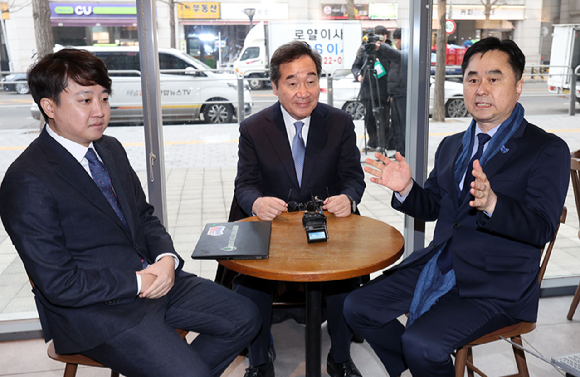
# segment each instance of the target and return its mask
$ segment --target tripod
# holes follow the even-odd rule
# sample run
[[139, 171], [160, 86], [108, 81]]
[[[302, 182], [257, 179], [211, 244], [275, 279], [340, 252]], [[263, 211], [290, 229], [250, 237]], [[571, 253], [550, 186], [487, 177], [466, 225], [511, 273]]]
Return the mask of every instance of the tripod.
[[[366, 116], [368, 117], [371, 112], [374, 118], [379, 153], [386, 154], [386, 136], [383, 131], [387, 125], [383, 124], [386, 120], [386, 109], [381, 103], [381, 96], [379, 84], [375, 67], [376, 58], [376, 54], [374, 50], [374, 43], [368, 49], [373, 51], [366, 51], [366, 58], [360, 71], [363, 78], [368, 78], [367, 80], [363, 79], [362, 85], [365, 85], [368, 80], [371, 108], [366, 110]], [[361, 89], [357, 99], [360, 103], [360, 99], [363, 88], [361, 85]], [[367, 143], [365, 131], [365, 146]], [[369, 151], [365, 148], [365, 154]]]

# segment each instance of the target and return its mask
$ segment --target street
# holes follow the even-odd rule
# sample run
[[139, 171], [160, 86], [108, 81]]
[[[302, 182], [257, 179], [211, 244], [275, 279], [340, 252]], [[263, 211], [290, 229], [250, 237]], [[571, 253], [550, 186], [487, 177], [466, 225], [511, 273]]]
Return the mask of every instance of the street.
[[[525, 109], [527, 115], [550, 115], [548, 114], [561, 115], [568, 114], [569, 110], [569, 97], [562, 95], [557, 96], [548, 92], [547, 85], [545, 81], [529, 79], [525, 81], [522, 95], [520, 101]], [[39, 122], [31, 117], [30, 110], [30, 106], [33, 101], [31, 95], [20, 95], [14, 92], [0, 92], [0, 129], [4, 130], [9, 129], [26, 129], [35, 130], [39, 129]], [[254, 103], [251, 113], [256, 113], [273, 103], [276, 99], [271, 89], [263, 89], [261, 90], [255, 90], [251, 92]], [[577, 102], [576, 111], [580, 117], [580, 106]]]

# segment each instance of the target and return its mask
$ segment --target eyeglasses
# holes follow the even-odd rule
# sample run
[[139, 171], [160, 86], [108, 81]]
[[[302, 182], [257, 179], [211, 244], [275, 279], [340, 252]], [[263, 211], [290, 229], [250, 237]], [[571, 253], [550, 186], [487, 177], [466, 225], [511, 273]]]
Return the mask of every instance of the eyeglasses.
[[323, 201], [317, 198], [315, 198], [315, 200], [307, 202], [308, 203], [300, 203], [293, 201], [287, 203], [288, 205], [288, 212], [304, 211], [313, 212], [322, 212]]
[[318, 198], [311, 195], [312, 200], [306, 203], [299, 203], [295, 201], [288, 201], [291, 194], [292, 190], [291, 188], [288, 195], [287, 206], [288, 212], [304, 211], [311, 212], [318, 212], [323, 213], [322, 206], [324, 205], [324, 201]]

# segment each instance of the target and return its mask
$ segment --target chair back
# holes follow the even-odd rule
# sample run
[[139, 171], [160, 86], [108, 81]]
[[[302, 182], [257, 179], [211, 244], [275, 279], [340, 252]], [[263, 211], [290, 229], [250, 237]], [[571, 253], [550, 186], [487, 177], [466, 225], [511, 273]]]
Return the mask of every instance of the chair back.
[[544, 254], [540, 269], [539, 275], [538, 277], [540, 285], [541, 285], [547, 266], [549, 260], [559, 231], [560, 225], [565, 223], [567, 215], [567, 209], [565, 205], [562, 210], [561, 216], [552, 240], [542, 249], [542, 253]]
[[[576, 209], [579, 216], [580, 216], [580, 149], [571, 153], [571, 165], [570, 169], [571, 179], [575, 201]], [[580, 239], [580, 230], [578, 236]]]

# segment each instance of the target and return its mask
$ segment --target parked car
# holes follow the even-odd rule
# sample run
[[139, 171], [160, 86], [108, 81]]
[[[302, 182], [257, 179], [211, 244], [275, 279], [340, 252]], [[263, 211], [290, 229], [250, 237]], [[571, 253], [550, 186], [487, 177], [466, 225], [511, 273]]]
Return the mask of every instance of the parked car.
[[[355, 120], [363, 119], [365, 114], [365, 109], [363, 104], [358, 101], [358, 97], [360, 89], [360, 82], [354, 80], [353, 74], [349, 74], [343, 77], [335, 77], [332, 84], [333, 88], [333, 106], [341, 109], [351, 114]], [[469, 115], [464, 103], [463, 96], [463, 85], [459, 83], [450, 81], [445, 81], [445, 101], [446, 117], [452, 118], [465, 117]], [[327, 80], [323, 78], [320, 81], [321, 92], [320, 101], [326, 103], [328, 99], [327, 92]], [[431, 115], [433, 110], [434, 86], [434, 78], [432, 76], [430, 82], [429, 114]]]
[[20, 94], [29, 94], [29, 89], [27, 81], [27, 73], [14, 73], [6, 76], [0, 80], [2, 86], [5, 91], [14, 91]]
[[[201, 119], [207, 123], [230, 123], [237, 114], [238, 108], [238, 82], [235, 74], [215, 71], [200, 61], [176, 49], [160, 49], [159, 53], [161, 105], [163, 121], [190, 121]], [[112, 94], [109, 101], [111, 108], [111, 123], [141, 123], [143, 119], [139, 48], [137, 46], [129, 47], [120, 46], [104, 47], [85, 46], [77, 48], [86, 49], [104, 61], [107, 66], [112, 82]], [[250, 114], [253, 103], [247, 84], [244, 85], [244, 114]], [[40, 111], [34, 103], [31, 109], [32, 117], [39, 119]]]

